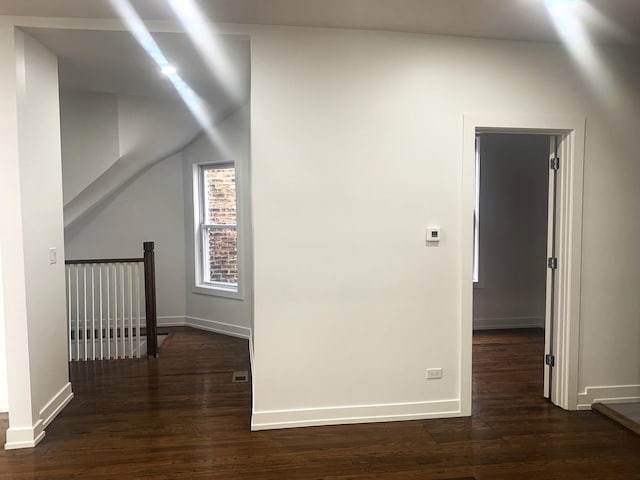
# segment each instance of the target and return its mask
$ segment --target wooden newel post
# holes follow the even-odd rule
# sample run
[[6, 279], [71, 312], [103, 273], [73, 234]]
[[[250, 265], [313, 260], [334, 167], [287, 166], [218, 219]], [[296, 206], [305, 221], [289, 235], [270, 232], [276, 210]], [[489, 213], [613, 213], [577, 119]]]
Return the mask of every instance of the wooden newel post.
[[157, 340], [157, 322], [156, 299], [155, 270], [155, 263], [154, 242], [143, 242], [144, 254], [144, 269], [145, 291], [146, 323], [146, 329], [147, 351], [149, 357], [155, 357], [158, 355]]

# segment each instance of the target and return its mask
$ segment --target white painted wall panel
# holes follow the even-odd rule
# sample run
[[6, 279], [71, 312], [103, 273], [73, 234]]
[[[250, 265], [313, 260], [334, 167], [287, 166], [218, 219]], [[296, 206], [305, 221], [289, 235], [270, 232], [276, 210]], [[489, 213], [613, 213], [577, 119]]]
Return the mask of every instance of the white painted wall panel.
[[[32, 446], [42, 439], [44, 426], [50, 422], [71, 397], [67, 360], [65, 308], [64, 253], [62, 207], [62, 188], [57, 59], [33, 39], [10, 26], [0, 25], [3, 46], [0, 50], [0, 81], [5, 92], [2, 121], [4, 141], [2, 168], [2, 230], [0, 234], [3, 258], [4, 316], [8, 363], [9, 427], [7, 434], [7, 449]], [[55, 265], [49, 263], [49, 250], [56, 247], [59, 260]]]
[[62, 92], [60, 98], [62, 145], [63, 191], [65, 203], [69, 202], [73, 198], [109, 168], [119, 157], [118, 105], [116, 95], [78, 92]]
[[[24, 68], [18, 69], [23, 63], [18, 65], [16, 37], [13, 25], [0, 20], [0, 91], [7, 93], [0, 96], [0, 130], [3, 135], [3, 147], [0, 151], [0, 232], [0, 240], [2, 244], [2, 254], [4, 315], [6, 342], [6, 357], [11, 360], [7, 372], [7, 385], [9, 397], [10, 424], [18, 428], [32, 429], [36, 420], [31, 393], [28, 328], [27, 321], [21, 199], [20, 182], [20, 163], [18, 143], [18, 71], [23, 75]], [[25, 58], [21, 50], [21, 58]]]
[[[146, 99], [119, 95], [114, 99], [118, 116], [104, 115], [103, 107], [94, 95], [86, 95], [87, 102], [78, 108], [63, 110], [65, 124], [71, 125], [87, 123], [91, 126], [95, 116], [110, 124], [106, 128], [117, 136], [116, 154], [109, 161], [107, 153], [111, 156], [113, 148], [94, 159], [91, 152], [100, 148], [103, 140], [94, 138], [80, 138], [74, 133], [67, 137], [65, 153], [70, 152], [75, 156], [65, 174], [70, 179], [66, 181], [80, 191], [74, 198], [68, 198], [65, 204], [65, 227], [83, 223], [85, 216], [95, 214], [111, 196], [117, 195], [120, 189], [153, 164], [178, 152], [194, 139], [200, 129], [193, 117], [181, 102]], [[100, 171], [99, 177], [93, 178], [87, 175], [75, 176], [74, 166], [83, 162], [91, 164], [95, 161], [97, 165], [83, 166], [80, 170]], [[103, 162], [108, 163], [108, 168], [104, 169]], [[82, 98], [77, 98], [78, 103], [82, 103]], [[80, 180], [91, 183], [80, 184]]]
[[[32, 394], [39, 412], [68, 384], [66, 308], [65, 293], [63, 217], [60, 127], [57, 58], [32, 38], [24, 34], [25, 69], [25, 83], [18, 96], [18, 112], [21, 188], [24, 242], [24, 257], [27, 303], [27, 318], [29, 326], [29, 353], [31, 361], [31, 382]], [[56, 248], [59, 261], [55, 264], [49, 263], [49, 250], [52, 246]]]
[[[580, 389], [596, 384], [640, 384], [637, 286], [639, 282], [638, 221], [632, 208], [640, 199], [640, 166], [636, 161], [640, 147], [631, 127], [637, 120], [637, 73], [626, 67], [614, 79], [618, 103], [614, 109], [603, 108], [614, 99], [591, 92], [561, 47], [556, 45], [368, 32], [273, 28], [254, 32], [252, 47], [252, 177], [255, 259], [255, 396], [254, 427], [287, 426], [287, 422], [319, 422], [319, 409], [330, 408], [335, 417], [323, 419], [331, 424], [375, 417], [365, 406], [386, 405], [384, 418], [401, 418], [406, 404], [457, 400], [470, 386], [460, 384], [461, 340], [460, 296], [463, 283], [472, 281], [460, 277], [461, 239], [460, 224], [462, 123], [464, 113], [491, 112], [585, 116], [587, 120], [583, 278]], [[442, 226], [443, 238], [438, 247], [424, 247], [425, 229], [430, 223]], [[443, 380], [425, 381], [425, 367], [443, 367]], [[622, 55], [606, 57], [620, 66], [630, 61]], [[422, 416], [444, 413], [426, 404]]]

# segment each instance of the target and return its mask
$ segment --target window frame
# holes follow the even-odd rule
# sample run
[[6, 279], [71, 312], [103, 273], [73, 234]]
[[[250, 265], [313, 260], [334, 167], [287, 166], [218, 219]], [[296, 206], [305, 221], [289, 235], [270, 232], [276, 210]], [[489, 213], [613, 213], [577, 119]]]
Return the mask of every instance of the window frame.
[[475, 141], [475, 186], [474, 199], [475, 203], [474, 207], [473, 230], [473, 243], [472, 276], [473, 288], [482, 288], [480, 262], [480, 221], [481, 185], [481, 135], [476, 132]]
[[[198, 293], [235, 299], [243, 300], [243, 282], [244, 278], [243, 265], [243, 252], [241, 240], [241, 194], [238, 167], [235, 161], [226, 161], [198, 163], [193, 165], [194, 248], [194, 293]], [[236, 224], [205, 224], [206, 208], [205, 173], [208, 170], [228, 168], [233, 166], [235, 173], [235, 194]], [[234, 226], [236, 234], [237, 265], [238, 277], [237, 285], [223, 282], [206, 281], [206, 272], [209, 267], [205, 236], [208, 231], [215, 228], [228, 228]]]

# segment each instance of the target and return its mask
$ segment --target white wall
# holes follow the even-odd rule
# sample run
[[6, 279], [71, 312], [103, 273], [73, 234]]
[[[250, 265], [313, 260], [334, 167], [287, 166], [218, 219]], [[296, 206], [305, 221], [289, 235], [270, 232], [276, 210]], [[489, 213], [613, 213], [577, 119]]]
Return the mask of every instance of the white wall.
[[[253, 283], [251, 237], [250, 186], [249, 107], [245, 106], [236, 111], [215, 127], [230, 152], [230, 156], [221, 153], [204, 134], [184, 151], [184, 175], [187, 289], [186, 294], [186, 309], [187, 323], [197, 327], [244, 337], [249, 337], [252, 324], [252, 313]], [[234, 161], [236, 166], [237, 185], [240, 201], [238, 206], [239, 221], [243, 228], [239, 232], [240, 247], [243, 251], [240, 279], [243, 299], [232, 299], [195, 292], [194, 252], [193, 164], [209, 162], [226, 162]]]
[[[31, 406], [32, 402], [29, 378], [30, 372], [26, 315], [26, 300], [24, 275], [22, 221], [20, 186], [20, 171], [18, 143], [16, 58], [15, 35], [13, 25], [5, 23], [0, 18], [0, 91], [5, 92], [0, 98], [0, 130], [3, 136], [3, 147], [0, 152], [0, 239], [3, 258], [2, 266], [3, 281], [3, 311], [6, 340], [6, 356], [11, 359], [13, 368], [7, 371], [7, 391], [11, 386], [14, 406], [22, 404], [22, 408], [16, 408], [11, 415], [11, 421], [26, 429], [32, 427], [35, 422]], [[26, 432], [25, 436], [27, 441], [30, 432]]]
[[[9, 422], [6, 449], [33, 446], [42, 439], [45, 427], [72, 397], [68, 374], [66, 338], [63, 235], [61, 157], [57, 70], [57, 58], [31, 38], [9, 25], [0, 24], [0, 86], [3, 93], [0, 126], [3, 132], [2, 185], [2, 218], [0, 230], [3, 258], [4, 315], [8, 364]], [[49, 264], [49, 250], [52, 246], [57, 248], [59, 263]]]
[[546, 270], [547, 225], [549, 137], [543, 135], [482, 134], [480, 146], [481, 166], [480, 170], [479, 261], [480, 281], [473, 291], [473, 317], [474, 328], [493, 328], [544, 327]]
[[177, 154], [154, 165], [126, 186], [102, 208], [65, 232], [67, 259], [141, 257], [143, 253], [142, 242], [155, 241], [156, 260], [157, 313], [161, 322], [183, 322], [185, 314], [185, 268], [184, 201], [182, 171], [182, 156]]
[[116, 95], [78, 92], [62, 92], [60, 98], [62, 143], [63, 193], [66, 204], [110, 167], [120, 156], [119, 134], [118, 127], [118, 104]]
[[200, 128], [190, 112], [181, 100], [169, 100], [153, 99], [122, 95], [118, 95], [117, 99], [118, 115], [119, 145], [120, 156], [126, 156], [143, 149], [163, 152], [168, 149], [178, 150], [185, 146], [185, 142], [175, 142], [175, 138], [182, 140], [186, 136], [190, 141], [199, 132]]
[[[90, 152], [101, 147], [103, 141], [92, 137], [94, 130], [88, 127], [90, 135], [80, 139], [75, 131], [64, 130], [65, 155], [69, 152], [73, 155], [64, 162], [69, 165], [63, 172], [67, 179], [66, 184], [73, 185], [75, 191], [80, 191], [74, 197], [68, 196], [65, 205], [65, 228], [73, 225], [101, 208], [104, 203], [130, 181], [156, 162], [177, 153], [196, 137], [201, 128], [183, 104], [179, 102], [119, 95], [113, 100], [117, 107], [117, 116], [113, 117], [104, 104], [104, 95], [84, 94], [85, 104], [63, 110], [65, 125], [109, 123], [107, 129], [111, 138], [117, 140], [116, 154], [109, 160], [106, 154], [95, 158]], [[75, 175], [76, 166], [82, 172], [88, 170], [93, 172], [100, 171], [99, 176]], [[78, 97], [76, 103], [81, 104], [84, 98]], [[114, 152], [111, 145], [107, 151], [110, 155]], [[96, 165], [86, 166], [82, 164], [91, 164], [95, 161]]]
[[[253, 428], [460, 415], [460, 395], [468, 395], [471, 385], [461, 385], [460, 301], [463, 282], [460, 261], [463, 246], [460, 242], [462, 119], [464, 113], [491, 112], [586, 116], [587, 121], [581, 329], [580, 390], [593, 385], [640, 385], [640, 310], [636, 286], [640, 281], [640, 225], [632, 207], [640, 202], [640, 146], [629, 121], [637, 119], [637, 72], [626, 69], [616, 80], [615, 93], [623, 98], [618, 109], [606, 110], [590, 92], [561, 46], [555, 45], [357, 31], [272, 28], [256, 30], [252, 37], [252, 181], [255, 271], [255, 355]], [[438, 247], [425, 248], [425, 228], [432, 223], [442, 226], [443, 238]], [[443, 380], [424, 380], [426, 367], [443, 367]], [[631, 56], [614, 59], [620, 65], [631, 64]], [[606, 125], [621, 125], [616, 132]]]
[[616, 80], [611, 89], [603, 93], [602, 104], [593, 106], [591, 121], [587, 125], [583, 235], [582, 292], [580, 339], [579, 403], [587, 409], [596, 400], [628, 398], [640, 399], [640, 300], [637, 287], [640, 283], [640, 223], [635, 206], [640, 202], [640, 139], [637, 128], [640, 123], [640, 65], [633, 59], [638, 57], [638, 51], [630, 51], [628, 55], [613, 51], [607, 64]]

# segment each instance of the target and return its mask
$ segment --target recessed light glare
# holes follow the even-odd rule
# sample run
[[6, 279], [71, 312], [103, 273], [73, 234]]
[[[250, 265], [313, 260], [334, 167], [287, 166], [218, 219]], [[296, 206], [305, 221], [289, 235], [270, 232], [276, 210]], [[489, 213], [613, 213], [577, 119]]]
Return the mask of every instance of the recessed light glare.
[[173, 65], [169, 64], [164, 66], [161, 68], [161, 73], [167, 76], [177, 73], [177, 68]]

